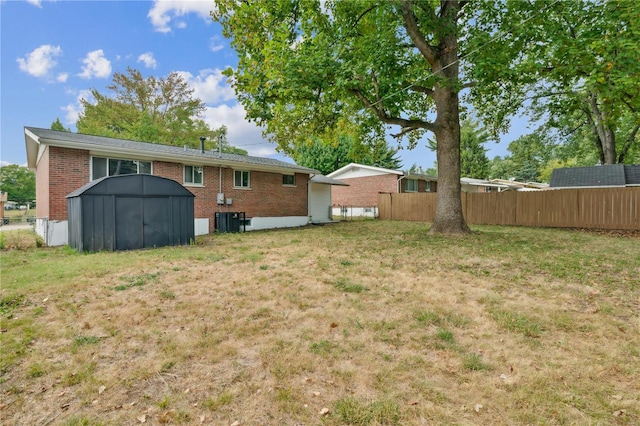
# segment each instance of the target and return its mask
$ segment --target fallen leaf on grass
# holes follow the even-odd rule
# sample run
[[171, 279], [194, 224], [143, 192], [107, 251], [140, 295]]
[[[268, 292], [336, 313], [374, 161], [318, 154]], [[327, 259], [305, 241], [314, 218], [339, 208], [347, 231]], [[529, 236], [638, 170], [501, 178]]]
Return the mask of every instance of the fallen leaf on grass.
[[624, 410], [616, 410], [618, 411], [614, 411], [613, 414], [614, 417], [620, 417], [624, 415], [625, 415], [626, 411]]
[[106, 386], [100, 386], [98, 390], [99, 395], [100, 395], [106, 390]]
[[481, 412], [480, 411], [483, 407], [484, 406], [480, 404], [476, 404], [474, 408], [474, 411], [477, 413]]
[[144, 415], [138, 417], [137, 420], [141, 423], [145, 423], [146, 421], [146, 414], [142, 414]]
[[322, 417], [323, 416], [329, 413], [329, 409], [325, 407], [321, 409], [319, 413]]

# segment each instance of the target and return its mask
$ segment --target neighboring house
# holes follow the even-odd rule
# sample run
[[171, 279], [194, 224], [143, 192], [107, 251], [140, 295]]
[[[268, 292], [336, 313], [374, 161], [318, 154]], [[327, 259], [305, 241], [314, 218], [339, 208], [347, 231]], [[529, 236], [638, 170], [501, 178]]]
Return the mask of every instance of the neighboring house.
[[544, 183], [530, 182], [522, 182], [499, 179], [492, 179], [488, 180], [469, 178], [461, 178], [461, 190], [464, 192], [480, 192], [484, 193], [489, 192], [520, 191], [534, 191], [546, 189], [549, 185]]
[[340, 180], [350, 186], [331, 186], [333, 210], [333, 215], [362, 216], [377, 217], [378, 193], [432, 192], [437, 192], [437, 181], [436, 177], [365, 165], [355, 163], [351, 163], [327, 175], [327, 177]]
[[555, 188], [590, 187], [592, 188], [599, 187], [613, 187], [640, 186], [640, 165], [631, 165], [615, 164], [613, 165], [604, 165], [585, 167], [578, 167], [554, 169], [551, 176], [550, 187]]
[[468, 178], [461, 178], [461, 191], [466, 192], [480, 192], [484, 193], [489, 192], [502, 192], [510, 189], [509, 186], [503, 183], [494, 182], [482, 179]]
[[[327, 177], [338, 179], [348, 184], [348, 187], [332, 186], [333, 215], [377, 217], [378, 213], [378, 194], [383, 193], [412, 193], [437, 192], [437, 177], [353, 163], [351, 163], [327, 175]], [[461, 178], [461, 191], [466, 192], [499, 192], [515, 190], [521, 191], [545, 189], [549, 185], [530, 182], [526, 183], [503, 180], [487, 180], [467, 178]]]
[[[195, 235], [200, 235], [215, 232], [215, 212], [246, 212], [246, 230], [301, 226], [309, 223], [311, 214], [320, 220], [330, 220], [327, 213], [323, 216], [320, 211], [328, 212], [331, 204], [330, 185], [341, 184], [333, 180], [321, 181], [318, 171], [273, 159], [239, 155], [126, 140], [25, 127], [25, 138], [28, 166], [36, 172], [36, 232], [44, 238], [46, 245], [62, 245], [68, 243], [66, 196], [91, 181], [105, 176], [142, 173], [156, 175], [177, 181], [194, 194]], [[311, 178], [316, 178], [316, 183], [310, 184]]]

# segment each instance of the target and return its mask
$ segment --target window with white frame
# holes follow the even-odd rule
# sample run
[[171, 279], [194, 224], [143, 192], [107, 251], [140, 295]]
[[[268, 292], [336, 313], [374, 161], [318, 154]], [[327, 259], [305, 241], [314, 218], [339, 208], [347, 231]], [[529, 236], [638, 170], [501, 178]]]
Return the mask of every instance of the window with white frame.
[[245, 171], [235, 170], [234, 173], [234, 187], [239, 188], [249, 188], [250, 186], [250, 173], [249, 171]]
[[100, 157], [92, 157], [91, 170], [91, 179], [93, 180], [108, 176], [113, 176], [131, 174], [151, 174], [152, 172], [151, 162], [145, 161], [126, 159], [120, 159]]
[[283, 179], [283, 185], [291, 186], [295, 186], [295, 175], [288, 175], [284, 174], [286, 175], [282, 175]]
[[405, 191], [408, 192], [417, 192], [418, 190], [418, 180], [414, 179], [406, 179], [405, 182]]
[[184, 165], [184, 184], [200, 185], [204, 184], [203, 183], [203, 166], [196, 166]]

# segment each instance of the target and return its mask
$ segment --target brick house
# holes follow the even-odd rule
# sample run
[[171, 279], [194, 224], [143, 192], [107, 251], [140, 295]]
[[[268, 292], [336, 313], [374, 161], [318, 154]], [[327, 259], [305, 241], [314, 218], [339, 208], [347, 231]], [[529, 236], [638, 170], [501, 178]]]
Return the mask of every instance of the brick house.
[[331, 195], [334, 215], [363, 216], [377, 217], [378, 193], [437, 192], [437, 177], [365, 165], [355, 163], [351, 163], [327, 175], [329, 177], [347, 183], [348, 187], [340, 186], [332, 186]]
[[[109, 175], [144, 173], [160, 176], [177, 181], [195, 195], [194, 210], [196, 236], [215, 232], [215, 212], [246, 212], [246, 230], [301, 226], [308, 224], [310, 207], [319, 212], [317, 195], [310, 196], [313, 184], [313, 194], [323, 194], [321, 201], [326, 203], [326, 194], [337, 181], [328, 179], [312, 184], [310, 179], [319, 175], [318, 171], [273, 159], [239, 155], [88, 135], [25, 127], [25, 139], [28, 167], [36, 172], [36, 231], [48, 245], [62, 245], [67, 243], [67, 195], [92, 180]], [[330, 200], [324, 209], [327, 213], [323, 219], [330, 220]]]

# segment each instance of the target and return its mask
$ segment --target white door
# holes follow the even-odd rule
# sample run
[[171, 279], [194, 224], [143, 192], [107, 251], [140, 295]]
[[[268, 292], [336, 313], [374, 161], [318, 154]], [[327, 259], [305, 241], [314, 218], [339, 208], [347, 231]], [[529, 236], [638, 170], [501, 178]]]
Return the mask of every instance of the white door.
[[312, 222], [326, 222], [331, 221], [330, 209], [331, 207], [331, 185], [325, 184], [320, 184], [311, 182], [309, 186], [309, 215], [311, 218]]

